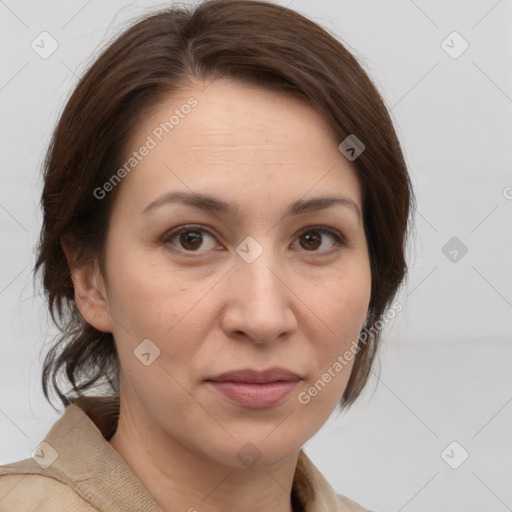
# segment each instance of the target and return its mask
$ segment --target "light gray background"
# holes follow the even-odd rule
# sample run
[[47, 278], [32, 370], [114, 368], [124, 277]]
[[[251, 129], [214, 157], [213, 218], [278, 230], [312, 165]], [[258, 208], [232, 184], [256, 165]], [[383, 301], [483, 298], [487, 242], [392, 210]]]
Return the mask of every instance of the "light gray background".
[[[285, 0], [281, 2], [320, 23], [347, 44], [377, 84], [391, 112], [404, 149], [417, 196], [416, 229], [409, 256], [410, 278], [397, 299], [405, 309], [388, 327], [380, 357], [381, 379], [373, 378], [360, 401], [339, 419], [335, 413], [304, 449], [337, 491], [378, 512], [406, 511], [497, 512], [512, 510], [512, 381], [510, 377], [512, 325], [512, 181], [510, 149], [512, 130], [512, 0], [452, 1]], [[41, 362], [53, 332], [38, 290], [33, 291], [31, 271], [41, 218], [38, 206], [41, 184], [39, 170], [53, 127], [72, 88], [97, 51], [129, 21], [164, 2], [78, 1], [6, 1], [0, 1], [1, 68], [0, 267], [0, 464], [28, 457], [59, 416], [45, 401], [40, 386]], [[31, 49], [31, 42], [45, 30], [60, 44], [54, 54], [44, 60]], [[469, 48], [457, 58], [450, 57], [440, 44], [455, 30], [469, 43]], [[469, 249], [454, 263], [441, 250], [454, 235]], [[455, 470], [440, 455], [453, 440], [460, 444], [444, 458], [454, 463], [466, 449], [470, 457]], [[455, 52], [461, 41], [447, 39]]]

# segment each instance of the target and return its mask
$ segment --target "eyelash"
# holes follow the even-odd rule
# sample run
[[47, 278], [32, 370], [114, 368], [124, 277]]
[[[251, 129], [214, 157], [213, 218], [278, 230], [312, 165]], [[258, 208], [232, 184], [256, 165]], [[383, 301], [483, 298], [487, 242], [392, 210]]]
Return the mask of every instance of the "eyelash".
[[[304, 251], [310, 253], [317, 253], [323, 255], [329, 255], [349, 245], [345, 237], [339, 232], [323, 226], [309, 226], [301, 231], [297, 236], [297, 238], [310, 232], [317, 232], [329, 235], [334, 241], [334, 245], [331, 249], [323, 251]], [[163, 244], [167, 244], [171, 245], [172, 249], [185, 254], [190, 255], [196, 253], [207, 252], [198, 250], [194, 251], [187, 250], [174, 246], [170, 243], [182, 232], [195, 231], [205, 232], [214, 239], [217, 239], [211, 232], [200, 225], [189, 225], [185, 226], [181, 226], [177, 229], [172, 230], [166, 233], [161, 240]]]

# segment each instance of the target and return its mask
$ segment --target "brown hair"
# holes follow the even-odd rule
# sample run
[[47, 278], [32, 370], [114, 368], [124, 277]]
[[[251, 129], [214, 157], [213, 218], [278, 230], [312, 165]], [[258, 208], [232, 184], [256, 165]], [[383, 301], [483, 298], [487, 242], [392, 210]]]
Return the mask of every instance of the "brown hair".
[[[42, 271], [43, 283], [52, 317], [62, 334], [46, 355], [42, 377], [43, 391], [49, 403], [49, 379], [64, 406], [100, 382], [108, 384], [110, 396], [117, 397], [119, 392], [119, 362], [112, 334], [99, 331], [84, 321], [76, 307], [70, 271], [62, 247], [64, 241], [84, 260], [97, 258], [101, 268], [110, 212], [119, 186], [99, 201], [92, 192], [107, 181], [123, 162], [124, 151], [134, 128], [148, 111], [175, 91], [185, 91], [191, 79], [209, 80], [228, 78], [302, 96], [325, 118], [340, 141], [353, 134], [365, 144], [365, 150], [353, 161], [362, 189], [364, 226], [368, 244], [372, 279], [370, 304], [364, 339], [360, 338], [351, 374], [340, 404], [340, 410], [352, 404], [367, 382], [380, 340], [382, 319], [406, 274], [405, 245], [413, 194], [402, 151], [387, 109], [375, 86], [352, 54], [323, 28], [294, 11], [265, 1], [253, 0], [209, 0], [194, 7], [173, 7], [148, 15], [132, 24], [103, 51], [81, 79], [67, 102], [55, 130], [44, 162], [43, 221], [35, 272]], [[64, 370], [73, 394], [63, 394], [57, 384], [59, 370]]]

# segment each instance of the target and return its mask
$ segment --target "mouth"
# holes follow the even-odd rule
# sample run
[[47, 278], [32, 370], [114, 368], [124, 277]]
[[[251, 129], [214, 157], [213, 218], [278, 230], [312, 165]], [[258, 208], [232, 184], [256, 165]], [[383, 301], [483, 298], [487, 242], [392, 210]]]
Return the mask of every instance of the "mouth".
[[282, 368], [274, 367], [263, 371], [258, 371], [251, 369], [244, 369], [227, 372], [206, 380], [207, 385], [214, 390], [218, 392], [231, 401], [243, 407], [250, 408], [266, 408], [278, 405], [286, 399], [302, 379], [299, 375], [289, 370]]

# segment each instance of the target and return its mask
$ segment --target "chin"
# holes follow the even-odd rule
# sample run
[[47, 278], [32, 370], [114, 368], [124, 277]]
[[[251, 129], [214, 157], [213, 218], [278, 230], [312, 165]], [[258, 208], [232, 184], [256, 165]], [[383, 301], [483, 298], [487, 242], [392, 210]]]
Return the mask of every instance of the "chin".
[[230, 439], [230, 441], [222, 446], [213, 446], [211, 443], [205, 450], [204, 455], [213, 460], [226, 466], [242, 469], [268, 469], [284, 461], [291, 456], [295, 455], [302, 446], [301, 442], [293, 443], [288, 437], [286, 445], [282, 437], [277, 437], [274, 439], [265, 438], [269, 432], [259, 432], [258, 435], [252, 436], [248, 434]]

